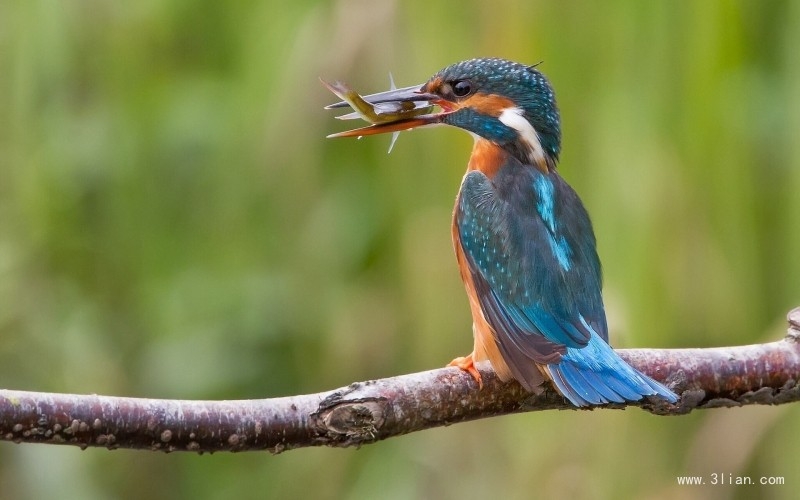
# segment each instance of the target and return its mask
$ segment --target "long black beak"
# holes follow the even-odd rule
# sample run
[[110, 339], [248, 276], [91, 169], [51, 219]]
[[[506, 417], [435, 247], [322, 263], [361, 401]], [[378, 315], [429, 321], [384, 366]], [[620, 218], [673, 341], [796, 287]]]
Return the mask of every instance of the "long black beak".
[[[423, 92], [421, 84], [382, 92], [364, 96], [360, 96], [363, 100], [371, 104], [412, 102], [421, 103], [429, 102], [437, 96]], [[350, 106], [350, 102], [342, 101], [327, 106], [323, 109], [335, 109]], [[422, 106], [427, 106], [431, 104], [422, 104]]]

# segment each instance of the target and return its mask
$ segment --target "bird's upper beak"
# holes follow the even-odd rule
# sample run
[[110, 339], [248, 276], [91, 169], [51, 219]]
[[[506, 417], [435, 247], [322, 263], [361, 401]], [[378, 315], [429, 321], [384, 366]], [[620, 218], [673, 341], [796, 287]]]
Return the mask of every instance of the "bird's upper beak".
[[440, 123], [443, 113], [431, 113], [433, 106], [439, 104], [441, 97], [425, 91], [425, 85], [419, 85], [398, 89], [394, 89], [383, 92], [365, 96], [361, 96], [341, 82], [331, 84], [323, 81], [323, 84], [344, 101], [329, 105], [324, 109], [335, 109], [350, 106], [355, 112], [337, 117], [343, 120], [360, 118], [371, 123], [370, 126], [333, 134], [327, 137], [356, 137], [407, 130], [418, 127]]

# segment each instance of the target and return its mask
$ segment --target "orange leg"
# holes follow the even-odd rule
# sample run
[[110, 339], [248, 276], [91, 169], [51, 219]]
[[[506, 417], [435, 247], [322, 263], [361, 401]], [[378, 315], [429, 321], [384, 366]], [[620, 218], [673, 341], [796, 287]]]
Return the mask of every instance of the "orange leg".
[[478, 383], [479, 389], [483, 388], [482, 387], [482, 378], [480, 374], [474, 365], [474, 352], [464, 357], [459, 357], [450, 362], [447, 366], [454, 366], [470, 374], [474, 380]]

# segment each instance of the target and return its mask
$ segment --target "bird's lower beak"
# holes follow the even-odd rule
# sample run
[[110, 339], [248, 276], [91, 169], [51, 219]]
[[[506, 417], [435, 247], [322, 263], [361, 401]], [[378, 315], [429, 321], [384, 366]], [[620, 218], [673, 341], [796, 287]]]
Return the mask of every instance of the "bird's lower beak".
[[371, 123], [370, 126], [333, 134], [327, 137], [356, 137], [401, 131], [423, 126], [441, 123], [440, 117], [442, 113], [431, 113], [433, 106], [437, 104], [441, 97], [425, 92], [421, 85], [402, 88], [365, 96], [361, 96], [340, 82], [330, 84], [323, 81], [327, 88], [344, 100], [328, 106], [325, 109], [334, 109], [350, 106], [355, 112], [337, 118], [344, 119], [355, 119], [360, 118]]

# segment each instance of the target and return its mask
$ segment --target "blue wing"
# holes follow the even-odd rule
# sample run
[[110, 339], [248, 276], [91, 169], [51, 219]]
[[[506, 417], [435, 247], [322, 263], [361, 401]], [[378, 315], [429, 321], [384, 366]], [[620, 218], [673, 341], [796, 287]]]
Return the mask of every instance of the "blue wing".
[[485, 312], [508, 329], [509, 340], [537, 362], [553, 361], [553, 352], [565, 353], [565, 347], [582, 347], [588, 343], [592, 329], [607, 341], [607, 329], [602, 301], [600, 264], [596, 253], [594, 236], [588, 216], [571, 188], [554, 172], [546, 176], [535, 169], [520, 167], [503, 168], [491, 181], [479, 171], [468, 172], [463, 181], [456, 211], [456, 219], [461, 243], [473, 273]]
[[545, 174], [520, 164], [500, 169], [491, 181], [480, 171], [468, 172], [463, 181], [455, 213], [459, 241], [467, 259], [482, 311], [495, 331], [499, 350], [514, 377], [530, 390], [536, 364], [546, 366], [554, 382], [561, 392], [578, 406], [615, 401], [638, 400], [644, 395], [659, 394], [672, 401], [676, 398], [669, 390], [624, 363], [607, 344], [607, 327], [601, 293], [601, 270], [590, 220], [578, 197], [556, 172]]

